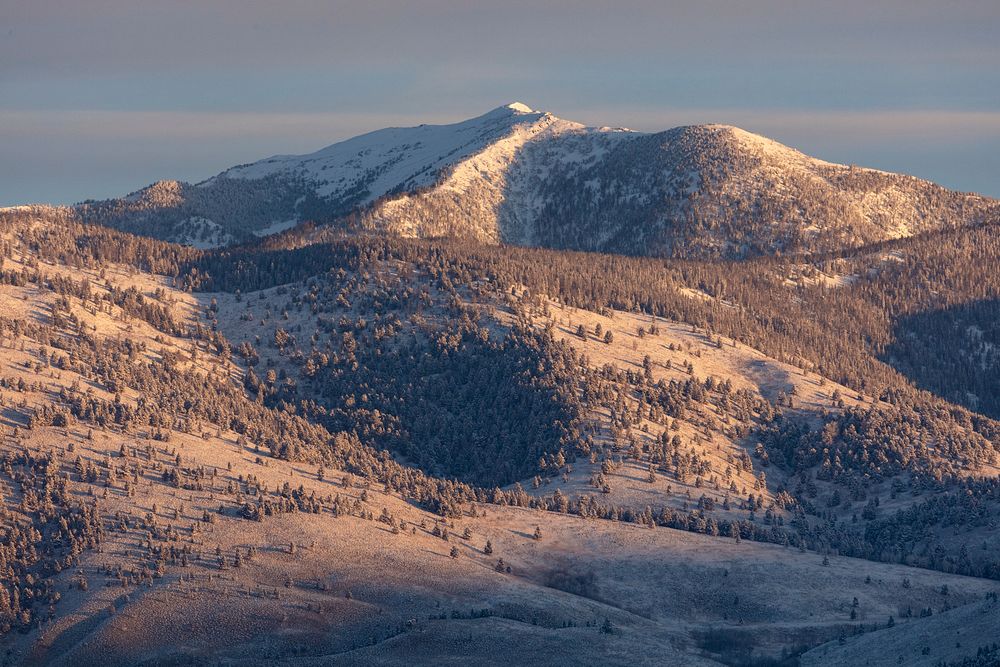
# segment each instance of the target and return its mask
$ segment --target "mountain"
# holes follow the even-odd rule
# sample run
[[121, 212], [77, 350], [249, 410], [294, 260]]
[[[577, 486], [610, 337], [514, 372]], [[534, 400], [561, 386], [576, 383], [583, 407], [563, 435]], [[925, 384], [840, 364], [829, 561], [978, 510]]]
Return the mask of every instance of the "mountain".
[[[1000, 404], [998, 393], [1000, 222], [990, 222], [992, 201], [945, 191], [910, 178], [827, 164], [732, 127], [696, 126], [655, 134], [585, 127], [513, 104], [459, 125], [383, 130], [304, 157], [280, 157], [234, 168], [198, 186], [164, 181], [118, 201], [0, 209], [0, 665], [381, 665], [466, 664], [693, 665], [994, 664], [1000, 572]], [[840, 252], [739, 262], [716, 260], [826, 247]]]
[[254, 244], [204, 251], [82, 223], [63, 209], [0, 210], [0, 652], [2, 665], [427, 664], [479, 664], [682, 665], [901, 664], [988, 664], [995, 656], [1000, 496], [1000, 424], [968, 396], [988, 393], [990, 365], [976, 365], [992, 338], [1000, 245], [997, 224], [939, 232], [834, 257], [756, 262], [679, 261], [330, 230], [310, 245], [308, 235], [281, 234]]
[[383, 129], [338, 143], [304, 156], [282, 155], [231, 168], [197, 185], [171, 181], [158, 182], [125, 198], [79, 204], [74, 210], [82, 219], [149, 236], [204, 247], [225, 245], [279, 232], [306, 220], [413, 237], [460, 236], [478, 241], [663, 257], [735, 258], [814, 251], [833, 251], [932, 231], [979, 224], [1000, 217], [1000, 202], [973, 194], [953, 192], [918, 178], [821, 161], [758, 135], [726, 125], [696, 125], [650, 134], [619, 128], [590, 128], [514, 102], [458, 124]]

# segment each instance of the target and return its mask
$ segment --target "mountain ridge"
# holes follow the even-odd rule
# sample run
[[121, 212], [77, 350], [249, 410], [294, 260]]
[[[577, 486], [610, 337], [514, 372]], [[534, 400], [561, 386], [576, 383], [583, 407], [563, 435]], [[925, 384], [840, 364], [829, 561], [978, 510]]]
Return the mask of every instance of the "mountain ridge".
[[1000, 202], [980, 195], [952, 191], [915, 177], [823, 161], [767, 138], [727, 124], [688, 125], [654, 133], [607, 127], [589, 127], [515, 101], [468, 120], [450, 124], [381, 129], [341, 141], [305, 155], [278, 155], [230, 168], [198, 184], [162, 180], [122, 198], [78, 204], [72, 209], [84, 221], [204, 248], [223, 246], [275, 233], [308, 221], [413, 237], [456, 236], [484, 242], [652, 256], [738, 259], [779, 254], [826, 252], [998, 219]]

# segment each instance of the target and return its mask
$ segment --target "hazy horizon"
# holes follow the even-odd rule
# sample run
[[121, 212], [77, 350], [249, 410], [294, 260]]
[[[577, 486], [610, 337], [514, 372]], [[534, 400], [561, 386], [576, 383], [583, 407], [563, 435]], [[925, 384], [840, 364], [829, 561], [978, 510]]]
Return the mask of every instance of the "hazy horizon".
[[958, 2], [946, 7], [928, 2], [845, 3], [817, 8], [779, 1], [744, 5], [719, 1], [669, 7], [649, 2], [610, 3], [520, 2], [462, 4], [432, 0], [413, 7], [383, 1], [357, 5], [301, 0], [276, 5], [258, 0], [181, 5], [103, 0], [85, 5], [62, 0], [22, 4], [0, 0], [6, 35], [0, 43], [0, 206], [32, 202], [66, 203], [122, 195], [159, 179], [202, 180], [228, 167], [280, 153], [304, 153], [382, 126], [455, 122], [515, 100], [574, 121], [652, 131], [693, 123], [727, 123], [764, 135], [822, 159], [908, 173], [956, 189], [1000, 196], [1000, 10], [991, 2]]

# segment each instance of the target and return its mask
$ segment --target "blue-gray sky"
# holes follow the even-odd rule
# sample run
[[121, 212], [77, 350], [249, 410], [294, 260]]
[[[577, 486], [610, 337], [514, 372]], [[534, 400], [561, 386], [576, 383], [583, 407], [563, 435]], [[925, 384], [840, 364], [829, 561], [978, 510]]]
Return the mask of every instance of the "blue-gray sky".
[[910, 173], [955, 188], [1000, 196], [1000, 2], [992, 0], [688, 1], [421, 0], [412, 2], [307, 0], [0, 0], [0, 205], [40, 201], [64, 203], [123, 194], [165, 177], [196, 182], [232, 165], [279, 153], [306, 152], [380, 126], [459, 121], [515, 99], [579, 122], [658, 130], [682, 124], [713, 122], [735, 124], [829, 160]]

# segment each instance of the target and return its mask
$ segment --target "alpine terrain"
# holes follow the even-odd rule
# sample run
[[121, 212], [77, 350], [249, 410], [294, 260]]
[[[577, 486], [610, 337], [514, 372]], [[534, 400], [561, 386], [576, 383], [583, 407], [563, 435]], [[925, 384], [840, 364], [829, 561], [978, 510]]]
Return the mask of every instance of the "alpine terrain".
[[834, 250], [981, 223], [998, 215], [1000, 203], [982, 196], [953, 192], [917, 178], [820, 161], [763, 137], [730, 126], [697, 125], [650, 134], [619, 128], [591, 128], [513, 103], [458, 124], [384, 129], [337, 143], [309, 155], [277, 156], [229, 169], [197, 185], [164, 180], [120, 199], [79, 204], [72, 211], [80, 220], [204, 248], [221, 246], [284, 230], [306, 221], [418, 238], [457, 237], [486, 242], [662, 257], [737, 258]]
[[0, 209], [0, 665], [904, 665], [974, 667], [1000, 664], [1000, 392], [997, 385], [1000, 297], [1000, 202], [905, 176], [827, 163], [732, 126], [699, 125], [653, 134], [584, 126], [514, 103], [458, 124], [379, 130], [303, 156], [279, 156], [232, 168], [198, 185], [161, 181], [121, 199]]

